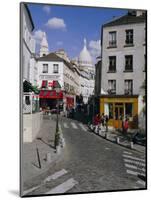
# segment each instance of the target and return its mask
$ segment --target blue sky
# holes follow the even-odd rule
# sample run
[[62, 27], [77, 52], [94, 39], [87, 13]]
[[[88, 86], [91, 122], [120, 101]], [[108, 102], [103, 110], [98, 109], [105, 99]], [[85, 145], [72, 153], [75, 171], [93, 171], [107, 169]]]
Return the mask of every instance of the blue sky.
[[83, 47], [83, 39], [86, 38], [87, 40], [87, 46], [90, 52], [93, 57], [98, 56], [100, 49], [99, 41], [101, 37], [101, 25], [113, 19], [113, 17], [123, 16], [127, 11], [127, 10], [118, 9], [96, 8], [81, 7], [69, 6], [59, 6], [39, 4], [28, 4], [35, 27], [34, 32], [35, 37], [37, 41], [37, 52], [39, 49], [39, 44], [43, 30], [46, 33], [49, 46], [49, 51], [55, 51], [61, 48], [65, 49], [70, 58], [77, 57], [82, 49]]

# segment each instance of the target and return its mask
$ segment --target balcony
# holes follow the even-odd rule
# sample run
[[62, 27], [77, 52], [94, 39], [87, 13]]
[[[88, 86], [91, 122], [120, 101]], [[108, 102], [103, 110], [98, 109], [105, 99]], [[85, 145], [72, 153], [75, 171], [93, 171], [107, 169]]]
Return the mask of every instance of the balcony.
[[134, 46], [133, 39], [129, 39], [131, 40], [125, 40], [125, 43], [124, 47], [133, 47]]
[[133, 66], [131, 65], [126, 65], [125, 68], [126, 69], [122, 72], [133, 72]]
[[53, 73], [58, 73], [58, 70], [54, 70]]
[[116, 66], [112, 65], [114, 66], [109, 66], [107, 74], [108, 73], [116, 73]]
[[132, 89], [125, 89], [125, 95], [132, 95], [133, 93]]
[[116, 41], [109, 41], [109, 46], [106, 48], [117, 48]]
[[43, 70], [42, 73], [48, 73], [48, 71], [47, 70]]
[[116, 89], [108, 89], [107, 91], [109, 95], [115, 95], [116, 93]]

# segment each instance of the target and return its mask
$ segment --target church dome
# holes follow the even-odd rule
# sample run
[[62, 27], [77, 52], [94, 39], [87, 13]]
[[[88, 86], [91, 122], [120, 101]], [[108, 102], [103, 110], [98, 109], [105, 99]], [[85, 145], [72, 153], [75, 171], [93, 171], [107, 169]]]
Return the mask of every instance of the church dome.
[[90, 54], [87, 48], [86, 43], [86, 39], [84, 39], [84, 46], [81, 52], [80, 53], [78, 61], [81, 66], [92, 66], [92, 59]]

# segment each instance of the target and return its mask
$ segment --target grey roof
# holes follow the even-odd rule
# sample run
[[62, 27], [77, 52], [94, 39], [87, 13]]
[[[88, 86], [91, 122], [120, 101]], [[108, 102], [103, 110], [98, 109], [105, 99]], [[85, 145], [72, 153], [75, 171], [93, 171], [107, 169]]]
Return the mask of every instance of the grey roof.
[[58, 56], [54, 53], [49, 53], [48, 55], [41, 57], [36, 60], [41, 61], [51, 61], [62, 62], [66, 64], [67, 67], [68, 65], [68, 69], [69, 68], [73, 71], [74, 70], [73, 65], [69, 62]]
[[65, 61], [63, 59], [58, 56], [54, 53], [49, 53], [48, 55], [41, 57], [36, 60], [40, 61]]
[[115, 26], [120, 25], [128, 24], [139, 23], [144, 23], [146, 20], [146, 14], [139, 16], [132, 15], [128, 14], [127, 14], [123, 16], [114, 20], [103, 25], [103, 27]]

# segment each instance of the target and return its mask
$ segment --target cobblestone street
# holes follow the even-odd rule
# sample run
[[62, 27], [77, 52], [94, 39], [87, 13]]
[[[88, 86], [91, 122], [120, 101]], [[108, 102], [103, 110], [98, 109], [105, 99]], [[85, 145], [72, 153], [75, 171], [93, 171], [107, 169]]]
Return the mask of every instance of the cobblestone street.
[[86, 126], [73, 120], [65, 118], [61, 118], [60, 122], [65, 139], [66, 143], [65, 151], [62, 160], [52, 167], [44, 174], [39, 177], [40, 182], [37, 181], [37, 186], [34, 182], [34, 179], [30, 181], [30, 189], [28, 195], [48, 194], [63, 193], [77, 193], [97, 191], [107, 191], [136, 189], [145, 188], [145, 182], [143, 177], [145, 177], [145, 162], [144, 153], [138, 152], [131, 150], [110, 142], [101, 138], [89, 131]]

